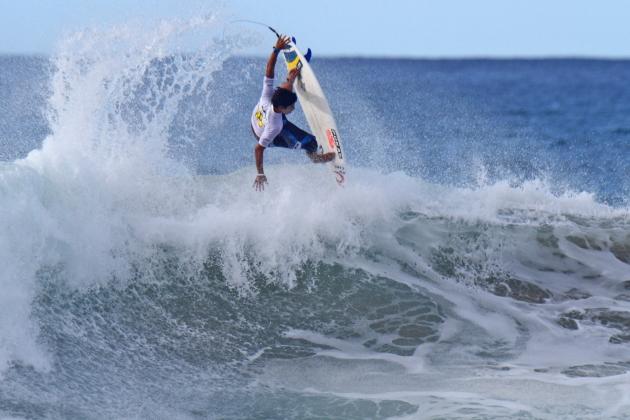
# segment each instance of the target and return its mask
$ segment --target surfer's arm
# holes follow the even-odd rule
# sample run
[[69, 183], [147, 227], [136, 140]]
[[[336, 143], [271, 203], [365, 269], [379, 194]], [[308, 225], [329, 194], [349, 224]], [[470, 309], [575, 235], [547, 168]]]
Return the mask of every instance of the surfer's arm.
[[257, 171], [257, 175], [254, 181], [253, 185], [256, 190], [260, 191], [264, 190], [264, 184], [268, 183], [264, 173], [263, 162], [263, 156], [265, 147], [256, 142], [256, 144], [254, 152], [255, 160]]
[[255, 150], [254, 149], [255, 161], [258, 175], [264, 175], [263, 160], [264, 149], [266, 148], [258, 143], [256, 143]]
[[300, 69], [294, 68], [288, 73], [287, 80], [278, 87], [291, 91], [293, 90], [293, 85], [295, 80], [299, 74]]
[[272, 79], [274, 78], [275, 66], [279, 52], [287, 46], [289, 42], [289, 37], [283, 36], [277, 39], [276, 43], [267, 63], [265, 76]]

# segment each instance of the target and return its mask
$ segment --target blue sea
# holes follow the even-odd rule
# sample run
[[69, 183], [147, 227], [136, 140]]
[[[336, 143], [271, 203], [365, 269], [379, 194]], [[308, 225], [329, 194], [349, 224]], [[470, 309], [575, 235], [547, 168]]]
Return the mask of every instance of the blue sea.
[[[269, 185], [262, 194], [251, 188], [255, 175], [250, 113], [260, 94], [266, 59], [242, 55], [253, 34], [233, 28], [226, 34], [220, 21], [209, 19], [87, 29], [64, 37], [50, 56], [0, 56], [0, 419], [627, 419], [630, 413], [630, 61], [579, 59], [417, 59], [325, 58], [313, 53], [312, 65], [335, 113], [348, 164], [346, 186], [339, 188], [329, 167], [312, 164], [300, 150], [268, 149], [264, 155]], [[260, 31], [261, 51], [274, 41], [271, 35]], [[288, 119], [306, 128], [300, 107]], [[197, 33], [219, 33], [200, 42]], [[286, 74], [280, 62], [276, 70], [278, 80]]]

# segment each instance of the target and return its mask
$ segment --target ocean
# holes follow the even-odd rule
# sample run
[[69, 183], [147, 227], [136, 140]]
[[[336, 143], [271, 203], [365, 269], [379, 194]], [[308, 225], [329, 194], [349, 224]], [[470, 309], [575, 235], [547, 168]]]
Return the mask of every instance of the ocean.
[[[260, 94], [266, 60], [240, 54], [253, 35], [237, 30], [199, 42], [198, 33], [221, 31], [221, 22], [211, 18], [85, 30], [63, 38], [52, 56], [0, 56], [0, 419], [626, 419], [630, 411], [630, 61], [582, 59], [464, 59], [324, 58], [314, 51], [312, 65], [336, 115], [348, 165], [346, 186], [339, 188], [329, 168], [312, 164], [300, 150], [268, 149], [264, 155], [269, 184], [262, 194], [251, 187], [255, 176], [250, 114]], [[299, 107], [288, 118], [300, 126], [307, 125]], [[261, 48], [273, 42], [272, 35], [260, 32]], [[278, 80], [285, 77], [281, 62], [276, 69]]]

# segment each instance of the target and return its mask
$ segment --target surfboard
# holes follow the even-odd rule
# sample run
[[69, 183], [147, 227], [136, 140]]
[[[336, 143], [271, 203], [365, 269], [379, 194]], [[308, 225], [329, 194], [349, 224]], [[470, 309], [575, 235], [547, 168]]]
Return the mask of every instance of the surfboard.
[[294, 88], [312, 133], [315, 137], [323, 153], [335, 152], [335, 159], [328, 163], [336, 178], [338, 184], [343, 185], [346, 179], [345, 158], [341, 141], [334, 117], [323, 91], [308, 61], [296, 46], [294, 39], [283, 51], [283, 56], [289, 71], [295, 68], [301, 69], [298, 77], [294, 83]]

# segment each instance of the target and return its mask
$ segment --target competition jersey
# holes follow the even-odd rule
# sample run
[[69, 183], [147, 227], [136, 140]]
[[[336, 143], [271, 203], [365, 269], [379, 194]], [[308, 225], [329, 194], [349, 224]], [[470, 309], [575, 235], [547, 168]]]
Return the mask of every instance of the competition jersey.
[[276, 136], [282, 131], [283, 125], [282, 113], [278, 113], [274, 112], [271, 100], [274, 91], [273, 82], [273, 78], [264, 77], [262, 93], [259, 101], [252, 112], [251, 121], [252, 128], [259, 139], [259, 144], [264, 147], [268, 147], [273, 141]]

